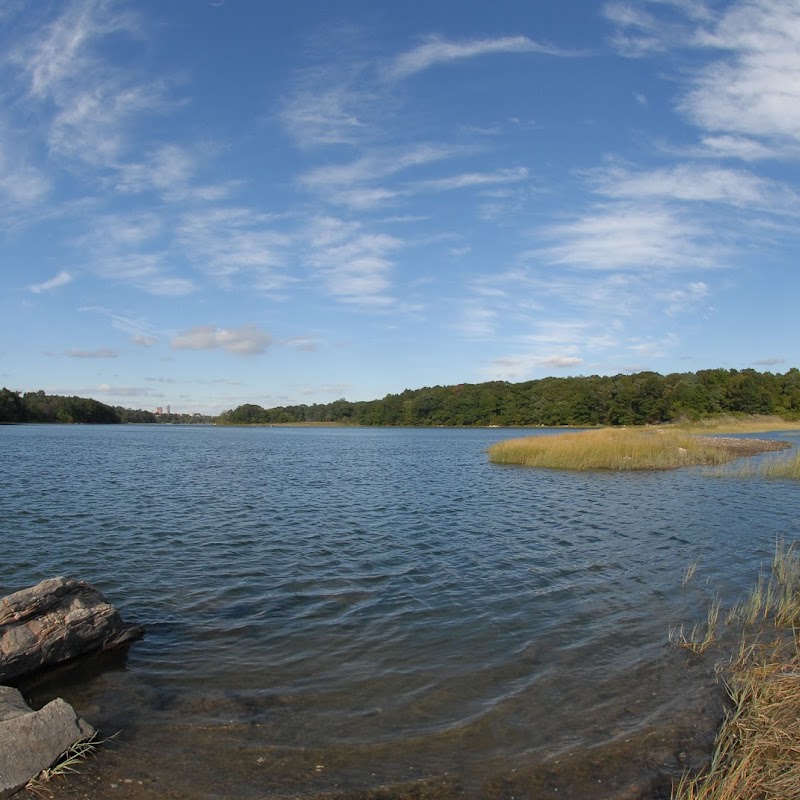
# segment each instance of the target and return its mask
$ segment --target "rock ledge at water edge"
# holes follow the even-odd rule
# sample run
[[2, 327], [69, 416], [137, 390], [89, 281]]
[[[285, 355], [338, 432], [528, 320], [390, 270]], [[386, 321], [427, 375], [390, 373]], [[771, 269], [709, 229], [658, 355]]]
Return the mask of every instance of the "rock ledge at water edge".
[[86, 582], [56, 576], [0, 599], [0, 683], [8, 682], [88, 653], [118, 647], [143, 636], [143, 627], [124, 623], [118, 612], [99, 591]]
[[[124, 623], [116, 609], [96, 589], [86, 582], [57, 577], [11, 594], [0, 600], [0, 682], [12, 681], [85, 654], [124, 645], [143, 635], [143, 627]], [[28, 707], [21, 693], [11, 686], [0, 686], [0, 800], [11, 796], [41, 772], [49, 768], [73, 745], [94, 735], [94, 729], [77, 715], [70, 705], [58, 697], [36, 712]]]

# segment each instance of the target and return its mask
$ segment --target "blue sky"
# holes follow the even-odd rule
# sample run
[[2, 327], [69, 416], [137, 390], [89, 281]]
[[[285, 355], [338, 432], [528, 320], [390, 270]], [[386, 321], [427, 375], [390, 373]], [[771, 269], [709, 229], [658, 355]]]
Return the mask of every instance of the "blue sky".
[[234, 0], [40, 1], [4, 0], [0, 19], [0, 384], [16, 389], [86, 396], [120, 406], [214, 413], [250, 401], [264, 406], [365, 399], [427, 385], [655, 370], [664, 373], [718, 367], [783, 371], [799, 364], [800, 5], [794, 0], [609, 0], [339, 2]]

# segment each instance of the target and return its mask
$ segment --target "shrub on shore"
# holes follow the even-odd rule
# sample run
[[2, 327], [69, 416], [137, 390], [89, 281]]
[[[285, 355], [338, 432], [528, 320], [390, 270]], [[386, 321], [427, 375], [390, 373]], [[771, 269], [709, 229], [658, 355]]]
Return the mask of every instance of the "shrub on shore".
[[693, 436], [676, 429], [606, 429], [517, 438], [503, 441], [491, 446], [488, 450], [489, 459], [492, 463], [567, 470], [657, 470], [700, 465], [721, 465], [741, 456], [772, 449], [772, 443], [764, 443], [762, 448], [756, 444], [744, 451], [740, 441]]

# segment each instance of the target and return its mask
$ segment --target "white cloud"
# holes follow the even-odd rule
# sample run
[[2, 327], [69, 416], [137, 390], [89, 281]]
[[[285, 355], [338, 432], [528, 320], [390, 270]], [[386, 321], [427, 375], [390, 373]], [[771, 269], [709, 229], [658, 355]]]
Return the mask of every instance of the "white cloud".
[[0, 196], [14, 206], [31, 206], [44, 200], [51, 191], [51, 182], [44, 172], [26, 162], [23, 147], [19, 146], [14, 151], [7, 143], [10, 136], [7, 130], [0, 126], [0, 136], [7, 141], [0, 141]]
[[785, 187], [746, 171], [692, 164], [681, 164], [672, 167], [643, 172], [634, 172], [618, 168], [606, 169], [595, 173], [596, 188], [600, 193], [613, 198], [636, 199], [664, 199], [680, 201], [726, 203], [740, 208], [749, 207], [769, 208], [782, 213], [796, 212], [800, 206], [797, 195]]
[[107, 348], [102, 348], [93, 350], [70, 349], [64, 352], [64, 355], [72, 358], [87, 359], [116, 359], [119, 355], [117, 351]]
[[481, 372], [489, 380], [497, 380], [520, 381], [532, 378], [537, 370], [570, 369], [579, 366], [583, 363], [583, 359], [575, 355], [552, 353], [548, 354], [529, 354], [508, 356], [495, 359]]
[[313, 266], [329, 292], [344, 303], [370, 307], [384, 307], [392, 304], [396, 301], [389, 293], [391, 287], [390, 274], [394, 266], [390, 255], [405, 245], [402, 240], [384, 233], [371, 232], [359, 223], [345, 221], [331, 217], [320, 217], [314, 220], [308, 232], [310, 247], [309, 263]]
[[415, 192], [419, 190], [436, 191], [448, 191], [469, 188], [517, 183], [529, 179], [529, 170], [523, 166], [517, 168], [503, 169], [492, 172], [478, 172], [464, 173], [448, 177], [421, 181], [412, 184], [412, 188]]
[[312, 337], [290, 337], [281, 341], [280, 344], [290, 347], [298, 351], [305, 352], [314, 352], [318, 350], [319, 346], [319, 339]]
[[64, 286], [72, 282], [74, 278], [71, 274], [65, 271], [61, 271], [54, 277], [46, 281], [28, 286], [28, 290], [33, 293], [38, 294], [51, 291]]
[[304, 74], [295, 90], [284, 102], [279, 116], [291, 137], [302, 148], [330, 145], [355, 144], [365, 137], [372, 128], [368, 120], [380, 98], [379, 93], [365, 88], [361, 83], [359, 89], [355, 88], [355, 76], [341, 77], [332, 85], [327, 84], [330, 78], [326, 71], [313, 70]]
[[196, 169], [195, 160], [185, 148], [172, 144], [162, 146], [153, 151], [141, 162], [121, 165], [118, 189], [127, 192], [139, 192], [154, 189], [164, 192], [186, 185], [194, 176]]
[[648, 336], [635, 339], [628, 349], [634, 352], [639, 356], [643, 356], [649, 358], [660, 358], [664, 357], [680, 343], [678, 336], [673, 333], [669, 332], [659, 337]]
[[541, 231], [544, 238], [554, 240], [556, 244], [538, 251], [541, 257], [553, 264], [568, 265], [591, 270], [639, 270], [658, 269], [685, 270], [693, 268], [708, 268], [720, 265], [722, 254], [719, 247], [707, 242], [708, 232], [697, 222], [688, 220], [669, 208], [657, 205], [653, 206], [620, 204], [602, 207], [571, 222], [554, 225]]
[[237, 328], [221, 329], [213, 325], [197, 326], [177, 334], [170, 343], [173, 349], [208, 350], [221, 348], [238, 355], [257, 355], [263, 353], [272, 342], [270, 335], [255, 325], [247, 324]]
[[122, 193], [138, 193], [153, 191], [169, 202], [189, 201], [212, 202], [223, 200], [242, 184], [234, 180], [208, 184], [197, 183], [196, 176], [203, 164], [213, 157], [213, 153], [207, 148], [199, 148], [200, 152], [173, 144], [168, 144], [157, 147], [140, 160], [119, 165], [119, 173], [115, 188]]
[[688, 22], [701, 23], [712, 19], [713, 15], [706, 3], [699, 0], [638, 0], [634, 3], [627, 0], [616, 0], [605, 4], [603, 14], [616, 27], [610, 39], [612, 44], [623, 56], [636, 58], [664, 51], [675, 46], [683, 46], [691, 39], [692, 29]]
[[237, 275], [248, 274], [248, 285], [259, 290], [270, 291], [284, 286], [290, 279], [281, 271], [285, 261], [285, 251], [291, 240], [290, 235], [274, 229], [275, 217], [242, 207], [220, 207], [207, 210], [188, 212], [183, 215], [177, 227], [177, 241], [197, 267], [226, 285]]
[[151, 294], [159, 296], [176, 297], [186, 296], [193, 293], [196, 289], [194, 282], [189, 279], [177, 277], [172, 277], [160, 275], [155, 275], [139, 282], [138, 287]]
[[775, 366], [786, 363], [786, 359], [782, 358], [765, 358], [751, 362], [756, 366]]
[[316, 168], [301, 175], [299, 179], [300, 186], [334, 200], [348, 195], [340, 193], [352, 192], [359, 187], [396, 174], [412, 168], [451, 158], [464, 153], [466, 149], [462, 147], [457, 147], [427, 144], [421, 144], [408, 147], [376, 151], [348, 163], [331, 165]]
[[126, 398], [135, 397], [162, 397], [163, 395], [159, 393], [154, 393], [153, 390], [147, 387], [138, 387], [116, 386], [105, 384], [100, 384], [84, 390], [78, 390], [76, 393], [82, 396], [92, 396], [97, 395], [109, 397], [122, 397]]
[[438, 37], [432, 37], [424, 43], [396, 57], [385, 70], [386, 77], [393, 80], [405, 79], [434, 66], [491, 54], [538, 53], [553, 55], [564, 55], [564, 52], [553, 46], [540, 43], [523, 36], [519, 35], [488, 39], [472, 40], [457, 42], [448, 41]]
[[673, 289], [666, 294], [665, 298], [667, 303], [666, 314], [673, 315], [694, 311], [700, 306], [707, 303], [707, 300], [710, 294], [710, 288], [705, 282], [699, 281], [689, 283], [685, 286]]
[[746, 161], [756, 161], [779, 156], [780, 152], [753, 138], [732, 135], [704, 136], [701, 141], [701, 148], [697, 151], [697, 155], [721, 158], [734, 158]]
[[551, 367], [560, 369], [574, 367], [583, 363], [583, 359], [578, 357], [558, 355], [549, 356], [541, 360], [541, 364]]
[[705, 30], [698, 37], [698, 44], [730, 53], [729, 57], [714, 62], [700, 72], [693, 82], [693, 87], [683, 100], [682, 108], [697, 125], [708, 130], [736, 135], [782, 139], [800, 145], [800, 6], [793, 0], [762, 0], [758, 2], [739, 3], [729, 8], [716, 25]]
[[148, 347], [156, 343], [157, 339], [152, 335], [151, 326], [144, 318], [134, 318], [118, 314], [107, 308], [100, 306], [86, 306], [77, 309], [81, 312], [98, 314], [110, 320], [112, 328], [129, 336], [132, 343]]
[[497, 317], [497, 311], [475, 303], [471, 303], [466, 307], [458, 324], [457, 327], [463, 334], [469, 337], [483, 338], [492, 336], [495, 332], [495, 321]]
[[655, 34], [654, 30], [656, 26], [653, 16], [641, 8], [628, 3], [616, 2], [605, 4], [604, 13], [607, 19], [618, 27], [612, 38], [612, 42], [616, 49], [624, 55], [631, 57], [636, 57], [663, 50], [665, 46], [661, 38]]
[[32, 32], [21, 40], [7, 59], [22, 72], [28, 83], [27, 100], [36, 107], [38, 113], [50, 113], [48, 139], [51, 154], [70, 163], [101, 167], [114, 167], [129, 144], [130, 124], [144, 112], [151, 112], [165, 108], [166, 96], [164, 81], [137, 80], [135, 75], [115, 66], [101, 54], [102, 45], [109, 37], [122, 35], [131, 41], [141, 37], [141, 27], [136, 15], [118, 10], [117, 4], [101, 0], [76, 0], [59, 9], [60, 13], [48, 24], [32, 27]]

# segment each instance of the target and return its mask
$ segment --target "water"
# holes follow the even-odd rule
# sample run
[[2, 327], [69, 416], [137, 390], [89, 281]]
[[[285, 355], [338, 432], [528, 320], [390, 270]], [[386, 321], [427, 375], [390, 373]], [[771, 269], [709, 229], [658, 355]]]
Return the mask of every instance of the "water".
[[[103, 729], [121, 728], [125, 744], [113, 758], [115, 774], [135, 774], [145, 787], [156, 779], [180, 797], [253, 797], [345, 790], [444, 775], [477, 795], [494, 779], [565, 754], [617, 741], [670, 721], [687, 710], [686, 676], [665, 644], [670, 623], [700, 619], [715, 592], [733, 601], [752, 583], [779, 536], [798, 537], [795, 484], [713, 477], [703, 470], [618, 474], [539, 471], [489, 465], [484, 449], [495, 441], [531, 431], [442, 429], [230, 428], [165, 426], [0, 426], [0, 449], [7, 472], [0, 503], [3, 544], [0, 595], [58, 574], [89, 580], [148, 634], [121, 660], [93, 660], [28, 690], [39, 702], [58, 692]], [[683, 573], [698, 558], [698, 576], [684, 589]]]

